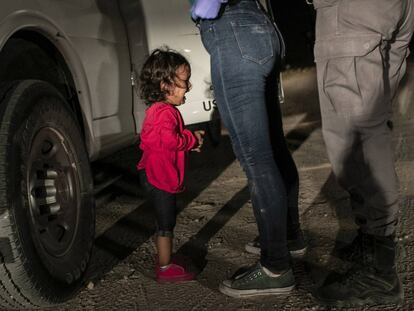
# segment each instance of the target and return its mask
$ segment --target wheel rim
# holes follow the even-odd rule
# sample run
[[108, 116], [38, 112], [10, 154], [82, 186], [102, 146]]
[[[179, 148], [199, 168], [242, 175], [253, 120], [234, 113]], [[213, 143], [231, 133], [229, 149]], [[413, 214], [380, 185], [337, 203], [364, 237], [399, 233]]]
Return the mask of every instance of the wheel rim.
[[63, 256], [71, 249], [77, 228], [79, 213], [80, 189], [79, 184], [78, 171], [75, 159], [71, 146], [64, 136], [55, 129], [48, 127], [44, 127], [34, 137], [31, 147], [28, 163], [28, 192], [31, 219], [34, 231], [34, 236], [40, 243], [48, 254], [55, 257], [59, 257]]

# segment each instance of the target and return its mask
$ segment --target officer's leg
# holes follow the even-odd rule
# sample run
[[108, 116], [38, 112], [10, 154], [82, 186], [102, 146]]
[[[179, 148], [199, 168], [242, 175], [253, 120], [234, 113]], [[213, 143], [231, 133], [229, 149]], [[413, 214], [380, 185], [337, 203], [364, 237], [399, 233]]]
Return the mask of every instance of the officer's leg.
[[337, 282], [321, 287], [316, 294], [321, 301], [348, 304], [383, 303], [397, 302], [402, 298], [402, 292], [395, 268], [395, 244], [393, 238], [396, 223], [398, 191], [391, 142], [391, 134], [387, 124], [391, 107], [391, 103], [397, 84], [403, 73], [407, 47], [412, 30], [412, 18], [411, 9], [412, 1], [398, 0], [363, 1], [350, 0], [337, 2], [338, 6], [332, 6], [333, 1], [325, 7], [318, 7], [317, 40], [315, 48], [324, 137], [334, 172], [339, 182], [350, 192], [358, 223], [364, 233], [361, 240], [363, 253], [361, 269], [352, 271], [344, 276], [347, 282]]

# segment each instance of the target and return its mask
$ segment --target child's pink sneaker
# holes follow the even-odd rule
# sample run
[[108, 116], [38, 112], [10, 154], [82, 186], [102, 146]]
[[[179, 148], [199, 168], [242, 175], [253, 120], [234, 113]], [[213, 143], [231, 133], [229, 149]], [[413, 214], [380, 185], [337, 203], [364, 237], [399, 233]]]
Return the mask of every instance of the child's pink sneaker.
[[169, 264], [166, 268], [162, 269], [159, 267], [157, 267], [156, 274], [156, 280], [161, 283], [167, 283], [165, 282], [174, 283], [179, 282], [190, 281], [195, 279], [195, 274], [191, 272], [185, 271], [187, 270], [183, 267], [177, 264], [173, 263]]

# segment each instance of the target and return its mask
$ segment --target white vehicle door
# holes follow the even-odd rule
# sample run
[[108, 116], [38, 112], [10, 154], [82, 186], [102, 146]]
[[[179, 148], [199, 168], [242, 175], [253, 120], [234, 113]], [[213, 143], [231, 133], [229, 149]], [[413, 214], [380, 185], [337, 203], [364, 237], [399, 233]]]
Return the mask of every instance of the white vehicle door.
[[179, 107], [186, 124], [192, 124], [210, 121], [212, 117], [214, 99], [211, 86], [210, 67], [210, 63], [209, 56], [202, 45], [198, 29], [191, 19], [190, 14], [190, 2], [187, 0], [141, 0], [144, 13], [148, 45], [150, 51], [164, 45], [176, 50], [184, 55], [190, 62], [192, 69], [192, 73], [191, 78], [192, 88], [190, 92], [185, 95], [187, 99], [186, 104]]
[[109, 152], [131, 143], [136, 135], [134, 120], [132, 113], [132, 89], [130, 79], [130, 61], [127, 37], [117, 1], [97, 0], [71, 0], [51, 1], [41, 1], [48, 5], [47, 10], [52, 17], [57, 20], [70, 38], [78, 53], [84, 67], [89, 86], [92, 108], [93, 127], [96, 147], [99, 152]]
[[133, 87], [133, 113], [135, 120], [136, 132], [139, 134], [145, 114], [146, 106], [140, 96], [139, 92], [138, 77], [142, 66], [148, 55], [149, 50], [148, 45], [145, 18], [141, 0], [118, 0], [121, 13], [127, 34], [130, 55], [131, 71], [131, 83]]
[[[143, 62], [142, 54], [147, 48], [146, 55], [151, 51], [162, 46], [167, 46], [183, 54], [190, 62], [192, 69], [191, 83], [193, 89], [186, 95], [187, 100], [185, 105], [179, 107], [186, 124], [194, 124], [209, 121], [216, 117], [215, 104], [210, 73], [210, 58], [202, 44], [199, 31], [190, 16], [190, 0], [119, 0], [122, 11], [128, 31], [132, 60], [136, 74], [138, 74]], [[135, 98], [135, 114], [136, 120], [142, 121], [140, 114], [143, 105], [139, 98]], [[265, 5], [265, 0], [260, 1]]]
[[[107, 0], [11, 0], [1, 2], [0, 21], [1, 19], [0, 32], [3, 36], [0, 40], [4, 40], [9, 28], [17, 29], [22, 25], [29, 28], [52, 27], [52, 25], [63, 32], [62, 38], [67, 38], [70, 47], [74, 52], [76, 60], [80, 61], [79, 71], [74, 74], [75, 81], [79, 78], [87, 81], [76, 91], [84, 98], [89, 110], [87, 117], [92, 132], [93, 158], [129, 144], [135, 139], [136, 135], [134, 120], [132, 113], [132, 90], [130, 78], [130, 61], [127, 37], [117, 1]], [[55, 34], [47, 34], [51, 37]]]

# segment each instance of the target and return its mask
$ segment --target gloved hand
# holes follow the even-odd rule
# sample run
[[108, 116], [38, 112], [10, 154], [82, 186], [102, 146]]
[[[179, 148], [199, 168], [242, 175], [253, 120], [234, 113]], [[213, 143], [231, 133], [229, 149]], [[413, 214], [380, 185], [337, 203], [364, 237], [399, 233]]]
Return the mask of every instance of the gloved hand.
[[213, 19], [217, 17], [222, 3], [226, 3], [229, 1], [227, 0], [196, 0], [191, 9], [191, 15], [193, 20], [196, 20], [200, 18], [203, 19]]

